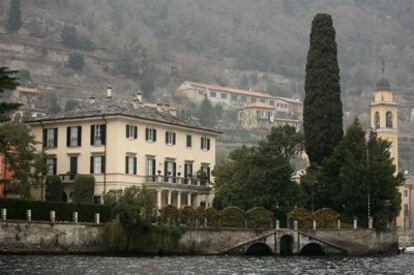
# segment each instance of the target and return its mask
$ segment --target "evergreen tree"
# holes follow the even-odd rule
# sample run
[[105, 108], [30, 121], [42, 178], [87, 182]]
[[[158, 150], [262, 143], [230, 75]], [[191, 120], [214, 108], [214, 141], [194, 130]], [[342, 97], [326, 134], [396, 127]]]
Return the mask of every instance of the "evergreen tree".
[[216, 124], [216, 115], [214, 112], [214, 108], [210, 101], [208, 99], [206, 95], [202, 102], [199, 109], [199, 113], [198, 116], [202, 125], [208, 127], [214, 127]]
[[335, 39], [335, 29], [334, 29], [331, 16], [327, 14], [317, 14], [313, 19], [310, 37], [310, 46], [307, 58], [305, 83], [304, 118], [305, 149], [311, 161], [320, 165], [324, 159], [331, 155], [335, 147], [342, 138], [343, 134], [342, 115], [342, 105], [340, 97], [340, 80], [338, 63], [337, 58], [337, 47]]
[[301, 152], [303, 138], [301, 134], [296, 132], [294, 128], [290, 126], [284, 126], [272, 129], [266, 140], [262, 142], [256, 147], [248, 147], [244, 146], [232, 152], [228, 160], [214, 170], [214, 174], [216, 179], [216, 195], [214, 201], [214, 206], [220, 208], [232, 205], [245, 209], [260, 206], [273, 211], [282, 219], [287, 212], [297, 206], [301, 205], [303, 201], [302, 193], [299, 185], [291, 181], [291, 177], [293, 170], [289, 161]]
[[[350, 221], [352, 217], [357, 216], [361, 224], [367, 224], [368, 210], [368, 199], [370, 202], [370, 214], [374, 219], [376, 228], [383, 228], [392, 221], [398, 215], [400, 208], [400, 196], [398, 191], [398, 187], [403, 181], [403, 177], [399, 174], [395, 176], [395, 168], [390, 157], [389, 149], [391, 144], [384, 140], [378, 138], [374, 132], [371, 133], [368, 143], [365, 138], [365, 133], [357, 119], [348, 127], [347, 132], [342, 141], [338, 144], [333, 153], [323, 164], [320, 169], [318, 178], [313, 189], [314, 193], [315, 209], [324, 207], [328, 207], [340, 212], [344, 220]], [[305, 186], [305, 190], [309, 193], [309, 186]]]
[[20, 0], [12, 0], [10, 4], [10, 6], [6, 28], [6, 30], [10, 32], [14, 32], [18, 31], [21, 27], [22, 26], [21, 15], [20, 4]]
[[46, 177], [46, 200], [48, 201], [52, 201], [59, 202], [63, 201], [63, 197], [64, 191], [62, 182], [60, 177], [56, 175], [52, 176], [50, 176]]
[[[16, 72], [18, 71], [12, 71], [5, 67], [0, 67], [0, 94], [5, 92], [7, 90], [14, 90], [17, 86], [18, 85], [17, 78], [13, 76], [18, 73]], [[0, 102], [0, 121], [8, 120], [8, 116], [7, 118], [8, 113], [16, 109], [21, 105], [17, 103], [12, 103]]]

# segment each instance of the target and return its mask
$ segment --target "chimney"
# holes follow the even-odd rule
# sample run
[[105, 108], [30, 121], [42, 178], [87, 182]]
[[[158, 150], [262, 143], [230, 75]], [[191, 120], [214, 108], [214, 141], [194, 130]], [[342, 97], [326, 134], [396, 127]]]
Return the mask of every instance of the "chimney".
[[112, 98], [112, 87], [109, 83], [107, 86], [107, 90], [106, 97], [108, 98]]
[[89, 104], [94, 104], [95, 102], [95, 97], [94, 96], [90, 96], [88, 100]]
[[169, 105], [171, 104], [167, 103], [157, 103], [157, 111], [163, 113], [167, 113], [173, 116], [177, 116], [177, 109]]
[[135, 97], [134, 100], [134, 101], [139, 103], [143, 103], [143, 99], [141, 91], [138, 91], [138, 92]]

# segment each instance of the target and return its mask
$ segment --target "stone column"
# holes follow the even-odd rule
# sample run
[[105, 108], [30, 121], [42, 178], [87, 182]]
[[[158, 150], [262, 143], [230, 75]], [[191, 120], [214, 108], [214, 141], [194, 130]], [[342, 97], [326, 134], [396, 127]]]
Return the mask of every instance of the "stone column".
[[371, 216], [369, 216], [368, 223], [368, 227], [369, 229], [373, 229], [373, 217]]
[[313, 230], [316, 230], [317, 225], [316, 224], [316, 220], [313, 220]]
[[177, 194], [177, 208], [181, 208], [181, 191], [178, 191]]
[[337, 221], [337, 229], [340, 230], [341, 228], [341, 221], [339, 218]]
[[200, 205], [200, 195], [196, 193], [195, 194], [195, 208], [198, 208]]
[[354, 217], [353, 220], [353, 229], [357, 229], [357, 217]]
[[210, 204], [209, 201], [209, 196], [207, 193], [205, 196], [205, 209], [209, 208]]
[[168, 205], [172, 204], [172, 191], [170, 190], [168, 190], [168, 203], [167, 201]]
[[187, 204], [188, 206], [192, 206], [192, 195], [189, 191], [187, 194]]
[[280, 228], [280, 222], [277, 218], [276, 223], [276, 229], [279, 230]]
[[162, 190], [157, 190], [157, 206], [159, 210], [162, 208]]

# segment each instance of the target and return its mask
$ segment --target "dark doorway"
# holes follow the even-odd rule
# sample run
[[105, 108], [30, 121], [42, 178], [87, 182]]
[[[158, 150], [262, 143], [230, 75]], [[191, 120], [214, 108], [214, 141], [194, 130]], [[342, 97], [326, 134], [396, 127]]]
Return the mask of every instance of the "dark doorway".
[[259, 256], [266, 256], [273, 255], [271, 248], [265, 243], [261, 242], [257, 242], [248, 247], [247, 252], [246, 250], [246, 255]]
[[307, 256], [321, 256], [325, 255], [325, 252], [320, 244], [316, 243], [309, 243], [302, 248], [300, 252], [300, 255]]
[[280, 255], [287, 256], [293, 255], [293, 243], [294, 241], [292, 236], [288, 235], [285, 235], [281, 237], [280, 242]]

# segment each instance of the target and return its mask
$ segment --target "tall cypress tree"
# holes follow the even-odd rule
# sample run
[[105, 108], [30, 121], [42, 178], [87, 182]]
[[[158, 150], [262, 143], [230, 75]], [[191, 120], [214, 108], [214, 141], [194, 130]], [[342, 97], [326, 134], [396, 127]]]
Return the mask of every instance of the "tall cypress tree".
[[[14, 71], [10, 70], [6, 67], [0, 67], [0, 95], [6, 91], [7, 90], [12, 90], [16, 89], [17, 85], [19, 84], [16, 77], [14, 77], [17, 73], [17, 71]], [[0, 122], [7, 120], [8, 120], [8, 113], [19, 108], [20, 104], [18, 103], [8, 103], [3, 101], [0, 96]]]
[[340, 83], [339, 68], [337, 58], [337, 45], [335, 39], [335, 29], [334, 29], [331, 16], [327, 14], [317, 14], [313, 19], [310, 37], [310, 46], [307, 58], [305, 84], [304, 119], [305, 149], [312, 163], [321, 164], [323, 160], [331, 155], [335, 147], [343, 137], [342, 104], [340, 97]]
[[20, 0], [12, 0], [10, 4], [10, 6], [8, 18], [6, 27], [7, 31], [11, 32], [15, 32], [19, 30], [21, 28], [22, 24], [21, 17], [20, 4]]

